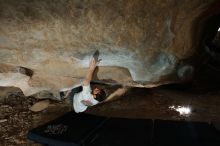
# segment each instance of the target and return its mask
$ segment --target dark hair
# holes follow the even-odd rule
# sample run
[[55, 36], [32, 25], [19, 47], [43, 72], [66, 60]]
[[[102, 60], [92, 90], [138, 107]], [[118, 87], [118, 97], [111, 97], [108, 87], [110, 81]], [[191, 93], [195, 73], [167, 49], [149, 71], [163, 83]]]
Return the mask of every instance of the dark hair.
[[96, 96], [95, 100], [99, 101], [100, 102], [104, 101], [105, 100], [107, 96], [106, 97], [106, 92], [102, 89], [100, 89], [100, 94], [96, 94]]

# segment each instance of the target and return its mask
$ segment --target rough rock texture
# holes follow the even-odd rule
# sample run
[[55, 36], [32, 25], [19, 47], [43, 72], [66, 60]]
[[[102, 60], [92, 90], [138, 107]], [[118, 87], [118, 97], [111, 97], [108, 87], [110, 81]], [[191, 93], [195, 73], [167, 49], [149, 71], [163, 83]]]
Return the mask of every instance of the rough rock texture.
[[194, 70], [193, 65], [182, 61], [192, 57], [196, 49], [196, 40], [193, 39], [194, 34], [195, 22], [201, 15], [215, 0], [187, 0], [183, 1], [177, 0], [119, 0], [115, 1], [111, 0], [33, 0], [0, 0], [0, 70], [0, 86], [15, 86], [21, 88], [25, 95], [30, 95], [42, 91], [48, 91], [53, 92], [54, 96], [59, 97], [58, 92], [66, 88], [70, 88], [74, 85], [79, 83], [84, 76], [90, 59], [95, 50], [99, 50], [101, 60], [96, 76], [93, 80], [103, 80], [103, 82], [115, 82], [129, 86], [144, 87], [150, 87], [173, 82], [185, 81], [191, 78]]

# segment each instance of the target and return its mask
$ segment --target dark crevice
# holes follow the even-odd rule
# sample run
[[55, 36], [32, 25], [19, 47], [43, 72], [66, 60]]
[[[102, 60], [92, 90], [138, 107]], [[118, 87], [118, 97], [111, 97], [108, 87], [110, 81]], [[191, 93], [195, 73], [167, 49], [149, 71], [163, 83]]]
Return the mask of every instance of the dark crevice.
[[172, 90], [183, 91], [193, 93], [198, 93], [217, 92], [220, 88], [220, 75], [219, 77], [220, 71], [220, 32], [218, 31], [220, 27], [220, 14], [216, 13], [214, 15], [210, 14], [205, 17], [199, 18], [198, 22], [195, 24], [197, 25], [195, 28], [194, 41], [198, 41], [198, 42], [194, 44], [198, 44], [198, 45], [194, 47], [198, 47], [197, 51], [190, 61], [191, 61], [194, 66], [195, 66], [194, 75], [191, 81], [183, 83], [178, 83], [160, 86], [159, 88]]
[[19, 72], [22, 74], [32, 77], [34, 73], [31, 69], [23, 67], [20, 66], [19, 68]]

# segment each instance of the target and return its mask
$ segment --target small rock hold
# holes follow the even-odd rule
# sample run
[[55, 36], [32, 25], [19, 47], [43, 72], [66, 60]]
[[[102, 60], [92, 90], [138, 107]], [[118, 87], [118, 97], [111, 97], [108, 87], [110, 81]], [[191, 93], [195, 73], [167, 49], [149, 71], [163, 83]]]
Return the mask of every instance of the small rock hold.
[[14, 142], [17, 144], [24, 144], [26, 142], [24, 140], [16, 139], [14, 139]]
[[34, 112], [38, 112], [43, 110], [47, 108], [49, 106], [50, 102], [49, 100], [44, 100], [40, 101], [34, 104], [30, 109], [30, 110]]
[[186, 81], [191, 79], [193, 75], [194, 71], [194, 67], [190, 65], [184, 65], [186, 66], [182, 66], [178, 69], [177, 73], [178, 77], [182, 80], [185, 80]]
[[1, 108], [10, 108], [10, 106], [8, 105], [1, 105]]
[[2, 119], [1, 121], [0, 119], [0, 123], [6, 122], [8, 120], [6, 119]]

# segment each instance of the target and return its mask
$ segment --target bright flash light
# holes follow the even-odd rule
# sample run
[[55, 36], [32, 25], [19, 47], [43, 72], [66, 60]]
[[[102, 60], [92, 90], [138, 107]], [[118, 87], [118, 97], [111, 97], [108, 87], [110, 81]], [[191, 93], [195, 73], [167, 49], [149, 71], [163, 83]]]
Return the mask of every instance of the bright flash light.
[[188, 116], [191, 112], [191, 111], [190, 107], [180, 106], [171, 106], [168, 108], [176, 111], [179, 112], [180, 115], [183, 116]]
[[218, 32], [220, 32], [220, 28], [219, 26]]

